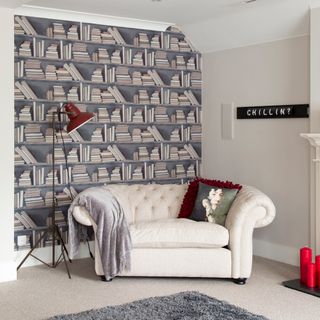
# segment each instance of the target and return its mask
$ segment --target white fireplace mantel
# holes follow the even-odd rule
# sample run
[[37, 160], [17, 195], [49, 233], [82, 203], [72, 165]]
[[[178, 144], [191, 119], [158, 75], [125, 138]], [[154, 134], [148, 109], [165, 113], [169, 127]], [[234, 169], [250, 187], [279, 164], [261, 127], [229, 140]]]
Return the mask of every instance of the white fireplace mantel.
[[316, 254], [320, 254], [320, 133], [309, 133], [311, 134], [302, 133], [301, 136], [309, 141], [310, 145], [315, 148], [315, 158], [313, 155], [312, 157], [315, 164], [315, 168], [311, 170], [312, 174], [311, 179], [310, 214], [310, 243], [311, 247], [315, 250]]
[[[307, 133], [302, 133], [301, 136], [302, 137], [308, 140], [312, 146], [316, 148], [320, 148], [320, 133], [313, 133], [305, 134]], [[319, 160], [320, 155], [317, 154], [316, 157], [315, 161]]]

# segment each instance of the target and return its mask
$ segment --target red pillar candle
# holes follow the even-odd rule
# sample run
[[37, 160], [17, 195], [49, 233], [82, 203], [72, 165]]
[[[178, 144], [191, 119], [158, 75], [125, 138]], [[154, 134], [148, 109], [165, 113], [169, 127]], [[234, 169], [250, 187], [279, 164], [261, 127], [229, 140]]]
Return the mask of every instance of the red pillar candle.
[[317, 255], [315, 259], [316, 269], [316, 279], [317, 285], [320, 289], [320, 255]]
[[316, 287], [316, 267], [315, 263], [309, 263], [307, 266], [307, 287], [312, 288]]
[[307, 282], [307, 268], [308, 264], [312, 262], [312, 249], [307, 247], [304, 247], [300, 249], [300, 279], [301, 283], [306, 284]]

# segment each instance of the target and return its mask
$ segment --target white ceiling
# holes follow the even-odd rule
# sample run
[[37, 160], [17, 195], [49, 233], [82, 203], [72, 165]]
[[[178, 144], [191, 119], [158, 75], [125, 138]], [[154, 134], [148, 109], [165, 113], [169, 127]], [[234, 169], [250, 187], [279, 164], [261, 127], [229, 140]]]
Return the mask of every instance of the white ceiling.
[[149, 0], [42, 0], [0, 0], [0, 6], [16, 8], [22, 5], [28, 5], [104, 15], [173, 23], [179, 25], [201, 52], [208, 52], [293, 37], [309, 34], [309, 6], [320, 5], [320, 0], [259, 0], [245, 5], [243, 0], [170, 0], [155, 1]]

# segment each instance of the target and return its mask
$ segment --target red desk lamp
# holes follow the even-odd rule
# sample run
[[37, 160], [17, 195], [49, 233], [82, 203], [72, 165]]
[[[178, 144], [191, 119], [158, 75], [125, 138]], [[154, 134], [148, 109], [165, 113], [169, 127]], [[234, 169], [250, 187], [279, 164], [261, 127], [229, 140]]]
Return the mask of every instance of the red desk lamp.
[[[22, 266], [29, 256], [31, 256], [47, 266], [52, 268], [56, 268], [59, 263], [63, 260], [64, 261], [69, 278], [71, 279], [69, 268], [67, 263], [66, 256], [71, 261], [68, 255], [68, 252], [64, 241], [61, 235], [59, 228], [56, 224], [55, 215], [57, 201], [55, 193], [55, 178], [53, 178], [52, 187], [52, 224], [48, 228], [35, 243], [28, 253], [21, 262], [17, 268], [17, 271]], [[60, 127], [60, 133], [62, 130], [61, 114], [66, 114], [69, 120], [67, 126], [67, 132], [69, 133], [79, 128], [89, 121], [94, 117], [93, 113], [86, 112], [82, 112], [72, 103], [67, 103], [57, 109], [57, 111], [52, 113], [52, 121], [53, 139], [52, 148], [53, 146], [52, 155], [52, 169], [54, 173], [55, 167], [55, 119], [57, 114]], [[39, 258], [33, 255], [34, 250], [46, 236], [52, 232], [52, 260], [51, 264], [45, 262]], [[56, 259], [55, 249], [56, 243], [56, 239], [60, 241], [61, 249], [61, 253], [57, 260]], [[64, 150], [66, 167], [68, 166], [65, 145], [61, 134]], [[70, 180], [68, 184], [70, 190]]]

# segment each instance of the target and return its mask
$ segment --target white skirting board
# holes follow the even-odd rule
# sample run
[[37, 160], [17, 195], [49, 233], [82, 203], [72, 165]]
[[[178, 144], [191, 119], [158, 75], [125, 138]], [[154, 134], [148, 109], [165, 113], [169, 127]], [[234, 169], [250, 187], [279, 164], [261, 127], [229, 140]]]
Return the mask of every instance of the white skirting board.
[[13, 262], [0, 262], [0, 283], [3, 282], [12, 281], [17, 279], [16, 264]]
[[290, 247], [277, 244], [264, 241], [263, 240], [253, 239], [253, 253], [254, 255], [281, 262], [296, 266], [300, 265], [299, 264], [299, 248]]

